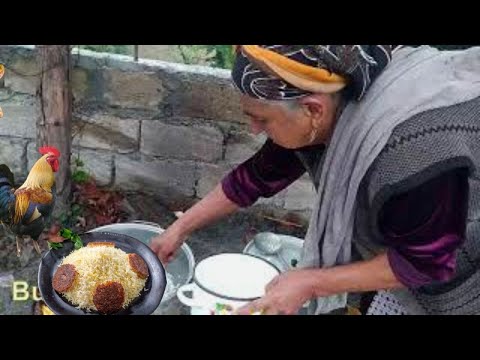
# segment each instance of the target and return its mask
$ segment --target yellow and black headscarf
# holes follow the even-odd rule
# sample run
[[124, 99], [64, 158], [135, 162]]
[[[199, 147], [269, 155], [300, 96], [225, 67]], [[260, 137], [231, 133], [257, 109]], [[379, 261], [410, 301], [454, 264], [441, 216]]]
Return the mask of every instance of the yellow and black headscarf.
[[250, 96], [261, 99], [274, 100], [295, 99], [313, 93], [333, 93], [345, 90], [348, 96], [357, 100], [361, 100], [374, 80], [392, 60], [392, 51], [397, 45], [236, 45], [236, 58], [232, 74], [233, 82], [241, 92]]

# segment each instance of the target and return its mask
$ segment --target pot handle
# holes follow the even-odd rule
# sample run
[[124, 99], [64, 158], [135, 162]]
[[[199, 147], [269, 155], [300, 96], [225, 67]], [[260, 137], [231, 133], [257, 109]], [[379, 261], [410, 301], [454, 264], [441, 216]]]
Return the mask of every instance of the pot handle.
[[189, 307], [201, 307], [202, 305], [196, 302], [194, 298], [189, 297], [185, 295], [185, 292], [192, 292], [193, 294], [193, 291], [196, 286], [194, 283], [190, 283], [182, 286], [178, 289], [177, 294], [178, 299], [185, 305]]

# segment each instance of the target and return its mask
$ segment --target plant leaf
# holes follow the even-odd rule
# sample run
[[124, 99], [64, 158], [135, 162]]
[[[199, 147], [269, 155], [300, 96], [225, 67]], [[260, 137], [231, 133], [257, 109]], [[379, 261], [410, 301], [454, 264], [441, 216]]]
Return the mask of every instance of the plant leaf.
[[51, 249], [55, 249], [53, 250], [59, 249], [63, 247], [63, 244], [62, 243], [58, 243], [48, 242], [48, 248]]
[[74, 248], [77, 250], [83, 247], [83, 242], [80, 240], [76, 241], [74, 243]]
[[67, 239], [71, 239], [72, 235], [72, 231], [69, 229], [64, 228], [60, 231], [60, 235], [65, 238]]

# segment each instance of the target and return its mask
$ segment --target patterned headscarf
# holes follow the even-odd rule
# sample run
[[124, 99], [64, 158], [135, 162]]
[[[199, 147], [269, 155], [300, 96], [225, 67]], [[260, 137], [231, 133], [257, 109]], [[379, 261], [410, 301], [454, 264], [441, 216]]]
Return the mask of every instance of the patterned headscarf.
[[345, 89], [348, 96], [357, 100], [361, 100], [372, 83], [388, 64], [392, 58], [393, 45], [237, 45], [236, 50], [236, 59], [232, 73], [233, 82], [242, 93], [259, 99], [274, 100], [295, 99], [315, 92], [326, 93], [334, 93]]

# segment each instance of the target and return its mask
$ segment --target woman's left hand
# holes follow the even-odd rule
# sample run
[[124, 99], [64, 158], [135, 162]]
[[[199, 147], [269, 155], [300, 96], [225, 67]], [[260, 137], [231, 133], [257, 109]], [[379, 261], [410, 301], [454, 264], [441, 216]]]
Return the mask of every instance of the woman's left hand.
[[236, 315], [250, 315], [254, 313], [259, 313], [267, 315], [296, 315], [306, 302], [314, 297], [315, 270], [293, 270], [280, 275], [267, 285], [266, 289], [266, 293], [264, 297], [248, 304], [236, 311]]

